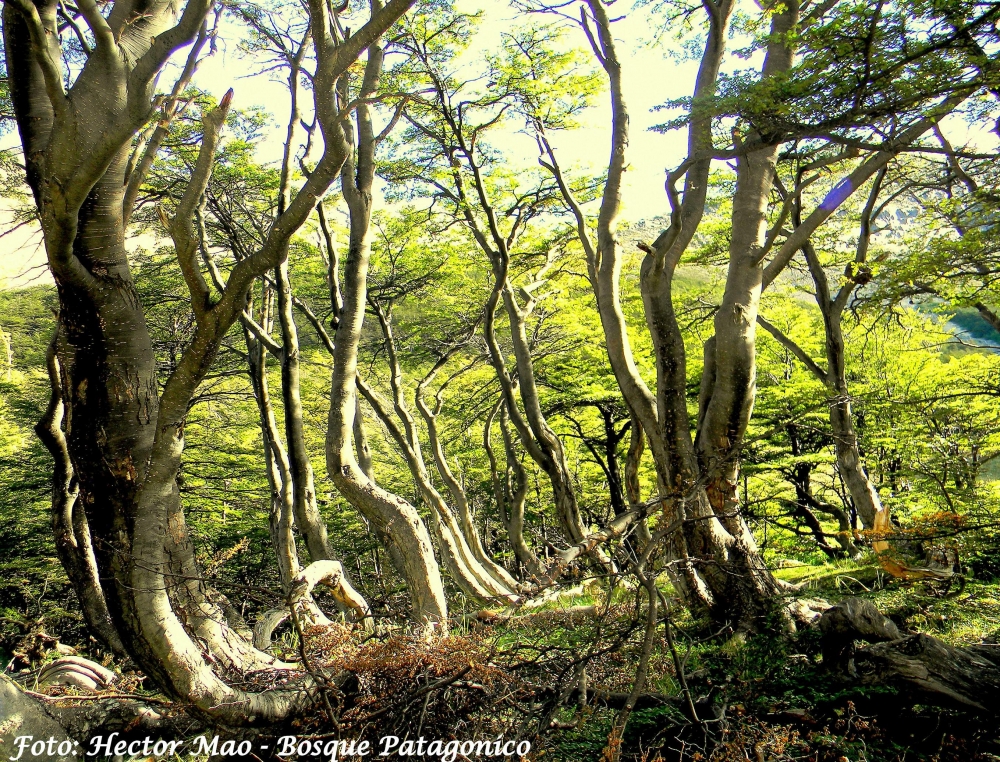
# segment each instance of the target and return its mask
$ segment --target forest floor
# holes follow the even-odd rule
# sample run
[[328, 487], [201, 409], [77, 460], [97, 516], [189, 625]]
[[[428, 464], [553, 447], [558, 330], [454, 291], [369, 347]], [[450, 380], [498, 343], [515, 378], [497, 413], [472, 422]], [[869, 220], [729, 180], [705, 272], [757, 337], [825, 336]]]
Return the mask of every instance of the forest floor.
[[[685, 640], [682, 617], [677, 626], [689, 689], [696, 700], [711, 696], [715, 705], [726, 704], [725, 731], [716, 736], [714, 750], [703, 759], [734, 760], [808, 760], [818, 762], [912, 762], [919, 759], [946, 762], [1000, 761], [1000, 731], [995, 718], [906, 702], [891, 688], [860, 687], [837, 678], [823, 667], [818, 631], [805, 629], [789, 637], [776, 632], [755, 637], [740, 645], [710, 641]], [[962, 582], [945, 589], [940, 584], [902, 583], [887, 577], [874, 563], [843, 562], [778, 568], [775, 576], [801, 586], [799, 596], [835, 602], [848, 596], [869, 599], [905, 633], [923, 632], [956, 646], [978, 643], [1000, 643], [1000, 580]], [[692, 727], [675, 706], [642, 708], [633, 714], [623, 741], [624, 757], [647, 761], [680, 759], [679, 752], [699, 747], [701, 729]], [[549, 760], [600, 759], [616, 712], [595, 709], [577, 728], [554, 738]], [[649, 688], [670, 695], [679, 691], [672, 665], [666, 665], [658, 681]]]
[[[1000, 759], [1000, 730], [992, 718], [904, 702], [892, 688], [866, 688], [836, 679], [823, 667], [818, 632], [806, 629], [790, 637], [779, 628], [739, 643], [694, 637], [694, 626], [679, 609], [672, 624], [675, 650], [659, 634], [655, 642], [644, 699], [630, 717], [622, 744], [622, 760], [685, 759], [840, 762], [974, 762]], [[564, 597], [544, 610], [516, 618], [471, 616], [456, 624], [448, 638], [430, 647], [396, 633], [365, 642], [345, 627], [307, 641], [314, 660], [350, 671], [354, 680], [334, 698], [342, 727], [353, 727], [362, 735], [372, 730], [435, 737], [510, 734], [534, 719], [524, 713], [543, 690], [567, 690], [572, 659], [589, 650], [588, 679], [591, 691], [585, 706], [576, 694], [548, 720], [550, 729], [538, 739], [532, 760], [603, 760], [618, 707], [607, 696], [624, 696], [631, 686], [642, 638], [642, 617], [634, 591], [619, 589], [605, 615], [594, 616], [590, 593]], [[956, 645], [996, 641], [1000, 635], [1000, 581], [969, 581], [957, 590], [887, 580], [873, 564], [843, 562], [779, 568], [778, 577], [803, 586], [799, 595], [835, 602], [844, 597], [867, 597], [905, 632], [924, 632]], [[54, 570], [46, 570], [44, 582], [23, 565], [19, 573], [6, 574], [0, 588], [0, 657], [11, 675], [30, 690], [40, 667], [57, 656], [56, 641], [75, 647], [82, 655], [102, 659], [80, 626], [69, 591], [59, 585]], [[295, 733], [326, 733], [329, 723], [324, 710], [297, 723]], [[703, 723], [692, 724], [682, 707], [682, 681], [686, 684]], [[449, 684], [432, 699], [414, 700], [413, 692], [437, 679]], [[286, 658], [297, 658], [298, 642], [286, 631], [274, 645]], [[118, 690], [145, 693], [142, 677], [126, 670]], [[106, 656], [104, 663], [122, 670]]]

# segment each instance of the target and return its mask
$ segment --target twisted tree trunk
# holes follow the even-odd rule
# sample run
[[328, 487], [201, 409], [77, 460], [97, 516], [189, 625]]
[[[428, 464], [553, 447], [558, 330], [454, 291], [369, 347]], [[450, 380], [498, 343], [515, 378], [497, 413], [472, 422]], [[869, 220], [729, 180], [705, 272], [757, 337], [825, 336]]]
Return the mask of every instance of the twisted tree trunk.
[[443, 395], [447, 382], [438, 389], [433, 410], [427, 403], [424, 396], [428, 384], [432, 382], [437, 372], [444, 363], [441, 361], [419, 382], [415, 395], [415, 401], [427, 428], [429, 442], [438, 473], [445, 484], [452, 501], [458, 512], [459, 525], [465, 540], [477, 563], [481, 565], [488, 575], [499, 582], [510, 592], [516, 591], [518, 587], [517, 581], [487, 553], [482, 543], [479, 531], [475, 524], [469, 500], [464, 488], [450, 468], [438, 431], [437, 418], [443, 404]]
[[[528, 489], [527, 474], [520, 462], [511, 436], [507, 427], [506, 408], [502, 396], [491, 409], [484, 424], [483, 442], [490, 464], [491, 479], [496, 502], [512, 549], [519, 562], [523, 564], [531, 575], [541, 578], [546, 570], [534, 552], [527, 543], [524, 536], [525, 518], [525, 505]], [[505, 455], [505, 466], [502, 474], [492, 443], [492, 425], [498, 414]]]
[[[244, 328], [248, 360], [248, 370], [259, 414], [264, 459], [270, 494], [269, 527], [273, 547], [276, 555], [279, 577], [283, 592], [287, 594], [293, 579], [299, 570], [299, 561], [294, 534], [294, 510], [292, 496], [292, 478], [287, 453], [282, 444], [272, 403], [267, 375], [267, 353], [261, 340], [254, 336], [250, 329]], [[264, 284], [259, 324], [265, 334], [272, 324], [271, 303], [273, 299], [270, 288]]]
[[[332, 294], [335, 308], [340, 303], [335, 344], [331, 343], [333, 362], [330, 405], [326, 441], [327, 472], [339, 491], [375, 528], [381, 539], [387, 543], [390, 557], [402, 565], [402, 573], [410, 591], [413, 619], [424, 625], [446, 627], [447, 606], [442, 582], [428, 531], [416, 509], [405, 500], [379, 487], [365, 473], [357, 461], [352, 434], [358, 409], [358, 352], [367, 298], [367, 280], [371, 251], [370, 224], [375, 151], [377, 144], [367, 103], [361, 98], [355, 107], [357, 138], [351, 121], [343, 125], [336, 139], [347, 157], [341, 173], [341, 187], [350, 212], [350, 242], [345, 260], [341, 295]], [[376, 92], [381, 74], [382, 50], [372, 46], [361, 89], [364, 96]]]
[[52, 525], [56, 550], [71, 583], [76, 591], [87, 626], [100, 642], [121, 657], [127, 654], [111, 618], [100, 582], [98, 568], [86, 514], [79, 502], [79, 487], [74, 474], [63, 427], [65, 408], [62, 399], [62, 376], [57, 355], [58, 331], [47, 350], [47, 363], [51, 387], [50, 400], [46, 411], [34, 430], [54, 457], [52, 507]]
[[[212, 668], [210, 660], [238, 670], [276, 665], [274, 658], [256, 651], [226, 620], [218, 596], [203, 585], [184, 520], [177, 482], [189, 403], [211, 365], [224, 335], [238, 318], [253, 280], [278, 264], [281, 247], [300, 226], [344, 162], [331, 139], [338, 128], [332, 95], [334, 81], [414, 0], [392, 0], [352, 37], [335, 43], [327, 5], [317, 1], [309, 5], [316, 42], [315, 106], [328, 147], [311, 177], [271, 228], [263, 246], [234, 268], [221, 298], [213, 303], [197, 262], [195, 244], [176, 251], [198, 326], [193, 339], [159, 395], [153, 350], [124, 249], [124, 193], [130, 141], [151, 116], [155, 76], [176, 49], [190, 42], [201, 28], [210, 4], [204, 0], [190, 0], [177, 18], [177, 5], [159, 0], [118, 0], [105, 17], [93, 2], [79, 6], [96, 42], [93, 50], [69, 89], [64, 85], [55, 2], [17, 0], [3, 7], [3, 31], [14, 106], [49, 263], [59, 293], [61, 396], [66, 412], [66, 448], [91, 530], [107, 608], [125, 648], [166, 693], [189, 701], [200, 711], [222, 721], [238, 723], [285, 716], [302, 698], [291, 693], [247, 694], [228, 685]], [[219, 132], [231, 95], [204, 119], [204, 143], [189, 186], [174, 218], [187, 226], [210, 174]]]

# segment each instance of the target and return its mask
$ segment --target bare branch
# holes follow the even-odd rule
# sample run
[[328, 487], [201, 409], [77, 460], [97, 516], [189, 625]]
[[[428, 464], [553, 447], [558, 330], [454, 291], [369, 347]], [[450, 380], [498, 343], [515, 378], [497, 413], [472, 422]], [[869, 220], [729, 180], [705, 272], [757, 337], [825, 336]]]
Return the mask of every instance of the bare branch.
[[757, 321], [771, 336], [803, 363], [803, 365], [824, 384], [828, 384], [828, 376], [826, 371], [820, 366], [793, 340], [758, 313]]
[[196, 207], [200, 205], [211, 176], [222, 126], [231, 104], [233, 93], [231, 88], [222, 99], [217, 107], [203, 117], [203, 141], [194, 170], [172, 220], [168, 220], [161, 207], [157, 207], [162, 221], [170, 232], [179, 264], [191, 295], [192, 307], [200, 324], [210, 309], [210, 293], [197, 262], [200, 238], [195, 234], [193, 221]]

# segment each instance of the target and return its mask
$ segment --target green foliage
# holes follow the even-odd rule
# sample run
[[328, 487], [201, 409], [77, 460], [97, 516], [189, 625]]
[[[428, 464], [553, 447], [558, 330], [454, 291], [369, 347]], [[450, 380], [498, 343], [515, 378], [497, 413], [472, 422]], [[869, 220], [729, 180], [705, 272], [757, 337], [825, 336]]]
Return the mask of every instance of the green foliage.
[[[523, 306], [543, 411], [563, 443], [585, 524], [604, 526], [614, 514], [632, 422], [611, 369], [585, 260], [557, 183], [535, 161], [541, 135], [578, 129], [605, 86], [589, 52], [533, 16], [505, 30], [496, 49], [476, 48], [481, 19], [443, 1], [423, 4], [392, 32], [376, 117], [385, 124], [399, 107], [400, 128], [387, 137], [378, 167], [387, 203], [373, 214], [368, 308], [359, 361], [359, 375], [388, 398], [391, 370], [375, 311], [384, 315], [395, 333], [404, 401], [412, 408], [418, 383], [443, 359], [426, 398], [441, 401], [437, 424], [449, 464], [466, 489], [488, 553], [515, 569], [482, 440], [499, 389], [482, 341], [483, 306], [500, 271], [488, 256], [501, 249], [513, 293]], [[868, 594], [900, 622], [962, 644], [991, 634], [1000, 605], [991, 582], [1000, 575], [1000, 416], [996, 327], [989, 323], [1000, 265], [995, 233], [997, 175], [991, 159], [970, 161], [967, 181], [944, 159], [896, 158], [884, 178], [893, 200], [877, 210], [870, 257], [856, 263], [862, 200], [852, 199], [810, 240], [833, 288], [851, 296], [844, 320], [849, 392], [865, 468], [896, 523], [896, 543], [914, 558], [936, 544], [955, 549], [971, 582], [961, 595], [893, 583], [880, 574], [870, 554], [845, 560], [847, 549], [820, 545], [803, 505], [828, 539], [857, 517], [835, 458], [830, 389], [785, 345], [757, 330], [754, 413], [740, 454], [738, 497], [769, 563], [797, 564], [775, 574], [828, 595]], [[972, 44], [953, 45], [957, 23], [976, 41], [989, 42], [993, 21], [966, 0], [907, 3], [837, 3], [791, 32], [801, 51], [789, 75], [762, 80], [756, 70], [730, 66], [710, 103], [717, 135], [752, 132], [783, 142], [778, 177], [785, 194], [811, 162], [827, 162], [800, 206], [816, 206], [840, 188], [836, 179], [856, 160], [824, 137], [861, 143], [891, 135], [956, 86], [986, 76]], [[0, 291], [0, 543], [6, 554], [0, 586], [0, 656], [5, 662], [31, 633], [48, 627], [74, 643], [87, 644], [67, 582], [55, 558], [49, 523], [50, 459], [31, 431], [48, 399], [44, 352], [53, 326], [54, 289]], [[259, 415], [247, 370], [247, 339], [239, 325], [228, 336], [188, 412], [179, 487], [205, 576], [250, 618], [281, 599], [268, 527], [270, 501]], [[810, 743], [817, 759], [874, 746], [870, 759], [895, 759], [896, 741], [849, 733], [855, 706], [891, 701], [892, 693], [839, 686], [823, 671], [814, 635], [755, 638], [744, 644], [701, 639], [682, 616], [677, 630], [693, 691], [722, 697], [761, 734], [732, 740], [743, 749]], [[131, 260], [162, 379], [174, 369], [196, 330], [188, 294], [155, 210], [174, 210], [202, 143], [200, 117], [216, 103], [192, 87], [189, 106], [175, 122], [140, 195]], [[225, 275], [264, 242], [278, 205], [280, 170], [264, 158], [271, 114], [233, 110], [197, 220], [205, 234], [201, 255]], [[336, 554], [379, 616], [401, 618], [407, 597], [369, 526], [331, 486], [324, 460], [331, 359], [312, 326], [298, 313], [307, 450], [316, 473], [317, 500]], [[704, 219], [673, 278], [672, 302], [685, 340], [688, 416], [695, 429], [705, 346], [726, 284], [736, 176], [724, 168], [712, 174]], [[593, 593], [549, 606], [534, 623], [492, 631], [497, 653], [569, 658], [614, 635], [620, 642], [594, 658], [592, 677], [603, 685], [627, 692], [638, 653], [639, 607], [621, 590], [606, 621], [567, 624], [556, 615], [561, 603], [594, 604]], [[289, 274], [295, 294], [336, 341], [335, 280], [351, 245], [336, 200], [319, 201], [331, 224], [326, 232], [310, 221], [289, 247]], [[796, 264], [763, 297], [762, 313], [817, 364], [826, 365], [824, 327], [807, 274]], [[639, 375], [656, 390], [656, 367], [640, 291], [640, 243], [649, 243], [670, 223], [656, 219], [620, 226], [622, 305]], [[306, 34], [298, 4], [227, 6], [227, 11], [249, 30], [239, 49], [280, 79], [286, 65], [266, 56]], [[613, 713], [563, 709], [556, 719], [577, 724], [552, 742], [552, 759], [596, 759], [605, 747]], [[544, 474], [517, 448], [528, 475], [528, 543], [546, 559], [563, 541]], [[420, 495], [394, 441], [369, 408], [361, 406], [380, 485], [418, 504]], [[674, 704], [635, 711], [623, 741], [631, 751], [686, 721]], [[761, 57], [778, 4], [761, 13], [740, 7], [731, 33], [745, 59]], [[681, 686], [668, 647], [657, 637], [648, 687], [676, 698]], [[702, 43], [693, 2], [668, 4], [688, 51]], [[572, 192], [589, 211], [599, 197], [603, 176], [566, 169]], [[0, 154], [0, 195], [24, 194], [13, 154]], [[780, 714], [806, 706], [817, 718], [815, 729], [791, 732]], [[639, 471], [642, 498], [656, 494], [656, 481], [648, 454]], [[775, 192], [767, 211], [769, 225], [786, 225], [782, 193]], [[262, 313], [270, 287], [255, 283], [248, 307]], [[502, 351], [511, 355], [511, 327], [502, 315], [496, 328]], [[491, 431], [502, 471], [508, 463], [496, 420]], [[279, 365], [272, 357], [265, 373], [273, 391], [280, 387]], [[452, 610], [466, 613], [473, 604], [451, 589]], [[348, 99], [358, 93], [357, 66], [343, 84]], [[292, 180], [302, 182], [312, 161], [305, 151]], [[990, 113], [981, 98], [969, 104], [966, 118]], [[683, 98], [666, 105], [688, 111], [699, 105]], [[688, 113], [660, 129], [685, 125]], [[275, 393], [279, 429], [285, 411]]]

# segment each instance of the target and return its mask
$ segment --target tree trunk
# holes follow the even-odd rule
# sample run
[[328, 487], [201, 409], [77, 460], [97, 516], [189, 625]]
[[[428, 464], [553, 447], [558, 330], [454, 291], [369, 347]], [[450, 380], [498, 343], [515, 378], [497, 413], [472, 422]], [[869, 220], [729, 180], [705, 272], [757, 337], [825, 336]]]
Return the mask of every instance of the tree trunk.
[[[177, 484], [188, 406], [229, 328], [238, 318], [252, 281], [278, 264], [277, 252], [305, 219], [344, 161], [330, 145], [287, 212], [275, 220], [261, 249], [234, 267], [221, 299], [213, 304], [195, 259], [196, 245], [176, 251], [197, 322], [196, 333], [159, 397], [154, 354], [124, 247], [124, 177], [130, 141], [148, 120], [155, 77], [173, 51], [194, 39], [210, 7], [206, 0], [190, 0], [177, 20], [177, 5], [115, 3], [106, 19], [95, 10], [89, 17], [96, 45], [67, 94], [62, 76], [55, 3], [4, 7], [4, 39], [13, 99], [31, 185], [60, 302], [60, 363], [66, 418], [66, 445], [93, 538], [108, 609], [127, 651], [167, 694], [192, 702], [195, 709], [222, 721], [235, 723], [283, 717], [304, 698], [282, 690], [250, 695], [226, 685], [209, 665], [210, 659], [237, 670], [276, 664], [274, 658], [256, 651], [231, 627], [201, 580], [185, 525]], [[340, 47], [330, 38], [328, 8], [318, 1], [310, 4], [317, 59], [314, 94], [319, 122], [326, 138], [339, 128], [331, 104], [332, 83], [414, 0], [392, 0]], [[210, 174], [219, 132], [232, 94], [204, 119], [204, 143], [178, 213], [186, 227]]]
[[877, 515], [884, 510], [877, 489], [868, 476], [864, 468], [854, 424], [854, 420], [846, 374], [845, 347], [839, 315], [824, 318], [827, 331], [827, 360], [831, 394], [830, 409], [830, 418], [834, 441], [837, 467], [847, 486], [856, 510], [864, 528], [874, 529]]
[[[349, 122], [343, 126], [341, 134], [347, 159], [341, 173], [341, 187], [350, 212], [350, 241], [344, 265], [343, 289], [333, 357], [330, 406], [326, 439], [327, 471], [340, 493], [376, 527], [376, 531], [390, 543], [389, 555], [403, 564], [402, 573], [410, 591], [413, 619], [423, 625], [447, 627], [447, 606], [442, 582], [428, 531], [415, 508], [403, 499], [380, 488], [363, 472], [356, 459], [352, 436], [358, 405], [357, 396], [358, 352], [367, 298], [367, 280], [371, 250], [370, 226], [375, 140], [367, 105], [361, 100], [356, 107], [357, 125], [357, 163], [354, 159], [354, 126]], [[382, 52], [377, 46], [370, 49], [362, 91], [369, 93], [376, 91], [381, 70]]]
[[476, 600], [489, 601], [496, 597], [512, 598], [512, 590], [491, 575], [475, 558], [453, 512], [432, 484], [424, 462], [413, 420], [402, 400], [398, 363], [392, 350], [390, 362], [393, 368], [395, 406], [397, 415], [403, 422], [404, 432], [374, 391], [358, 380], [359, 389], [392, 435], [408, 467], [421, 497], [431, 511], [436, 520], [438, 545], [446, 565], [455, 583], [468, 595]]
[[275, 272], [278, 298], [278, 313], [282, 339], [281, 382], [285, 432], [291, 476], [295, 519], [313, 562], [335, 559], [328, 539], [327, 528], [317, 505], [313, 470], [306, 444], [300, 388], [299, 347], [298, 334], [293, 315], [291, 286], [288, 275], [287, 255]]
[[[507, 425], [505, 404], [502, 397], [491, 409], [484, 425], [483, 442], [490, 463], [491, 479], [497, 506], [512, 549], [518, 561], [526, 567], [529, 574], [540, 578], [546, 570], [524, 538], [525, 505], [528, 489], [527, 475], [517, 456]], [[505, 449], [505, 467], [502, 476], [492, 442], [492, 425], [499, 412], [500, 427]]]
[[[627, 452], [624, 473], [624, 483], [628, 504], [630, 510], [636, 509], [643, 503], [639, 475], [642, 458], [645, 448], [645, 435], [641, 423], [634, 415], [631, 419], [629, 447]], [[652, 539], [647, 519], [643, 519], [637, 524], [636, 534], [640, 547], [644, 546]]]
[[[734, 210], [730, 273], [725, 299], [716, 327], [721, 336], [707, 344], [701, 424], [707, 424], [709, 442], [692, 443], [687, 406], [686, 356], [671, 291], [674, 272], [704, 213], [712, 142], [712, 114], [707, 105], [715, 92], [732, 2], [707, 5], [709, 32], [695, 90], [689, 133], [689, 159], [685, 167], [683, 204], [672, 189], [679, 175], [667, 178], [672, 212], [670, 227], [649, 247], [640, 272], [640, 285], [657, 363], [657, 393], [655, 398], [637, 371], [631, 352], [619, 294], [621, 264], [615, 233], [628, 137], [628, 114], [622, 94], [621, 71], [605, 6], [595, 0], [588, 3], [598, 33], [590, 41], [610, 80], [613, 112], [611, 157], [600, 210], [596, 244], [590, 239], [585, 218], [562, 176], [551, 150], [547, 150], [550, 166], [577, 220], [578, 233], [587, 255], [612, 368], [631, 413], [640, 422], [649, 440], [665, 510], [664, 527], [678, 526], [670, 538], [667, 554], [674, 584], [692, 611], [741, 628], [749, 627], [768, 606], [776, 588], [739, 513], [735, 491], [736, 457], [753, 399], [753, 328], [743, 310], [755, 311], [760, 292], [761, 266], [756, 257], [777, 149], [763, 148], [739, 159], [740, 178]], [[775, 8], [764, 77], [785, 71], [791, 64], [791, 52], [787, 47], [787, 32], [794, 26], [798, 11], [794, 5]]]
[[533, 362], [527, 337], [524, 313], [517, 303], [512, 286], [506, 281], [507, 271], [505, 266], [498, 270], [496, 263], [493, 272], [499, 283], [503, 283], [502, 297], [508, 318], [515, 357], [521, 399], [524, 406], [525, 416], [532, 435], [543, 455], [537, 462], [545, 472], [551, 482], [557, 515], [569, 541], [573, 543], [580, 542], [588, 532], [583, 523], [572, 482], [572, 476], [566, 462], [564, 447], [561, 440], [548, 424], [542, 411], [534, 376]]
[[443, 587], [428, 532], [416, 510], [403, 499], [380, 488], [363, 473], [355, 457], [351, 435], [357, 406], [356, 399], [357, 352], [364, 312], [364, 295], [368, 261], [367, 236], [355, 245], [353, 241], [345, 263], [344, 288], [344, 307], [338, 328], [331, 387], [331, 399], [326, 446], [328, 473], [341, 494], [375, 526], [380, 536], [390, 542], [390, 556], [403, 562], [402, 572], [409, 589], [414, 620], [421, 623], [446, 625], [447, 609]]
[[[270, 494], [269, 527], [272, 542], [275, 552], [282, 591], [287, 594], [293, 579], [300, 569], [293, 528], [292, 479], [286, 451], [282, 446], [271, 400], [267, 375], [267, 354], [261, 342], [254, 337], [249, 330], [244, 329], [248, 358], [248, 370], [259, 414], [263, 451]], [[273, 297], [265, 284], [261, 304], [261, 319], [259, 323], [266, 332], [271, 325], [270, 308]]]
[[85, 513], [79, 503], [79, 491], [62, 426], [65, 409], [62, 399], [62, 376], [57, 356], [58, 331], [47, 350], [47, 361], [51, 387], [50, 401], [46, 412], [34, 429], [54, 458], [52, 505], [52, 526], [57, 553], [77, 594], [87, 626], [103, 645], [120, 657], [127, 654], [110, 616], [101, 585], [88, 522]]
[[[769, 145], [749, 152], [737, 159], [737, 183], [733, 203], [729, 264], [723, 301], [715, 317], [715, 336], [706, 344], [697, 435], [692, 448], [687, 414], [685, 353], [672, 302], [671, 286], [674, 270], [693, 232], [684, 214], [699, 220], [702, 210], [689, 207], [687, 193], [701, 187], [702, 177], [695, 177], [697, 188], [690, 188], [691, 170], [686, 179], [684, 207], [676, 211], [671, 226], [653, 246], [643, 266], [643, 295], [657, 359], [659, 428], [669, 459], [662, 477], [675, 500], [687, 501], [687, 552], [703, 562], [698, 568], [709, 595], [700, 594], [695, 603], [706, 604], [713, 621], [731, 623], [737, 630], [759, 627], [760, 618], [770, 610], [777, 588], [758, 551], [752, 535], [741, 515], [738, 494], [739, 452], [753, 406], [755, 391], [755, 326], [762, 284], [767, 204], [773, 182], [778, 147]], [[762, 74], [764, 79], [780, 76], [791, 67], [793, 54], [787, 37], [798, 17], [797, 2], [775, 8]]]
[[[904, 635], [867, 600], [847, 599], [823, 613], [819, 623], [822, 634], [824, 665], [846, 678], [863, 684], [888, 686], [897, 689], [895, 700], [949, 707], [992, 715], [1000, 711], [1000, 656], [995, 645], [978, 645], [956, 648], [925, 634]], [[854, 646], [857, 639], [875, 644], [859, 650]]]
[[453, 504], [457, 509], [460, 529], [475, 559], [491, 577], [498, 581], [509, 591], [517, 591], [518, 582], [501, 566], [492, 559], [483, 547], [478, 528], [475, 525], [467, 494], [449, 466], [437, 428], [437, 416], [441, 408], [443, 387], [438, 393], [434, 410], [428, 407], [423, 395], [427, 385], [433, 379], [433, 375], [428, 375], [418, 384], [415, 401], [427, 428], [429, 442], [437, 470], [447, 488]]

